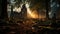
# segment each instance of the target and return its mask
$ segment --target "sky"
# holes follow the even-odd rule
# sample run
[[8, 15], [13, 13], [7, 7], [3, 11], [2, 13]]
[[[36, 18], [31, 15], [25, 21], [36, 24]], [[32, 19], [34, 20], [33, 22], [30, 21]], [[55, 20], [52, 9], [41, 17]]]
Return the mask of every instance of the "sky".
[[[35, 17], [37, 18], [38, 17], [38, 13], [40, 15], [41, 18], [45, 18], [46, 17], [46, 0], [18, 0], [18, 1], [17, 0], [14, 2], [14, 0], [11, 0], [11, 2], [13, 5], [14, 6], [13, 11], [19, 12], [18, 13], [21, 12], [22, 5], [25, 3], [26, 4], [27, 12], [30, 14], [30, 16]], [[54, 12], [51, 11], [49, 12], [49, 17], [51, 18], [53, 16], [52, 14], [53, 14]], [[54, 6], [55, 5], [55, 3], [53, 4], [52, 1], [51, 1], [52, 4], [51, 4], [51, 8], [52, 8], [52, 6]], [[12, 11], [10, 9], [8, 9], [8, 11]], [[10, 8], [12, 8], [10, 7]], [[58, 5], [59, 6], [59, 5]], [[9, 8], [9, 7], [8, 7]], [[28, 11], [29, 11], [29, 12]], [[33, 14], [33, 15], [32, 15]], [[37, 16], [37, 17], [36, 16]]]
[[[14, 0], [11, 0], [11, 3], [10, 4], [14, 4], [15, 3], [15, 5], [13, 5], [14, 6], [13, 11], [19, 12], [18, 13], [21, 12], [21, 8], [24, 2], [25, 1], [26, 7], [27, 8], [27, 11], [30, 14], [30, 16], [32, 16], [34, 19], [35, 17], [38, 18], [38, 13], [42, 14], [40, 16], [42, 16], [42, 17], [39, 18], [44, 18], [45, 17], [45, 11], [42, 10], [45, 10], [45, 3], [44, 2], [45, 0], [42, 1], [42, 0], [26, 0], [26, 1], [25, 0], [18, 0], [18, 1], [16, 1], [16, 3], [14, 2]], [[8, 9], [8, 11], [12, 11], [10, 9]], [[17, 7], [19, 5], [19, 7]], [[40, 12], [38, 12], [39, 10]], [[42, 15], [44, 15], [43, 17]], [[18, 3], [19, 2], [19, 4]], [[9, 7], [8, 7], [9, 8]], [[11, 8], [11, 7], [10, 7]]]

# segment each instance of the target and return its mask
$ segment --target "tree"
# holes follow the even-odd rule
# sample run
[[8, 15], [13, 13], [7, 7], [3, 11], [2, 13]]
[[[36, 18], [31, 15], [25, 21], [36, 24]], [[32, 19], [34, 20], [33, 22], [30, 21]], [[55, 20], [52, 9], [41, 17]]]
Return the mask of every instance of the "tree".
[[2, 6], [1, 10], [2, 8], [1, 15], [2, 20], [3, 19], [8, 18], [7, 10], [6, 6], [7, 8], [7, 1], [6, 0], [2, 0], [2, 4], [1, 8]]
[[50, 8], [49, 4], [50, 0], [46, 0], [46, 18], [49, 19], [48, 10], [49, 12], [49, 6]]
[[20, 7], [20, 5], [22, 2], [22, 0], [14, 0], [15, 3], [16, 1], [15, 6]]

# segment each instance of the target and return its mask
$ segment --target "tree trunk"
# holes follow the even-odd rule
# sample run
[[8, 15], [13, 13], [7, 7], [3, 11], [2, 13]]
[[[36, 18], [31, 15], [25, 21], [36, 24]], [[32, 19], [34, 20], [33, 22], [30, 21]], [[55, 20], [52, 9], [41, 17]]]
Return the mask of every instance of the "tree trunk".
[[1, 8], [2, 6], [1, 10], [2, 8], [1, 15], [2, 20], [3, 19], [8, 18], [7, 9], [7, 1], [6, 0], [2, 0], [2, 4]]
[[46, 0], [46, 18], [49, 19], [48, 10], [49, 12], [49, 1], [51, 0]]

